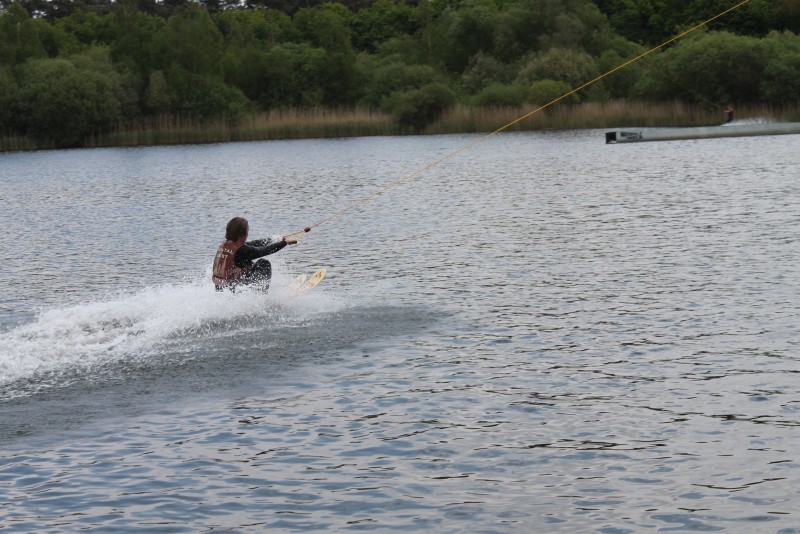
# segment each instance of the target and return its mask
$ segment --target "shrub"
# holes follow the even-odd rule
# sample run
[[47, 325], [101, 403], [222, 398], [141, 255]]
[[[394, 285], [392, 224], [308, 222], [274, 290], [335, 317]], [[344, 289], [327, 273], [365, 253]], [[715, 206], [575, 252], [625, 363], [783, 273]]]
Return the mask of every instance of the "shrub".
[[492, 83], [472, 99], [472, 105], [476, 107], [516, 107], [522, 105], [526, 100], [527, 95], [524, 86], [520, 85], [506, 85], [499, 83]]
[[420, 133], [428, 126], [440, 118], [443, 112], [455, 103], [455, 95], [452, 90], [442, 83], [430, 83], [421, 88], [405, 92], [396, 92], [389, 98], [388, 105], [391, 109], [396, 121], [401, 129], [410, 129], [416, 133]]
[[72, 62], [62, 59], [42, 59], [27, 62], [21, 68], [21, 95], [25, 105], [22, 111], [22, 122], [31, 136], [38, 141], [50, 142], [59, 147], [69, 147], [80, 146], [88, 136], [99, 133], [113, 126], [121, 117], [119, 97], [120, 88], [118, 76], [85, 69], [78, 69]]
[[[534, 82], [530, 85], [528, 92], [528, 101], [535, 105], [540, 106], [547, 104], [556, 99], [569, 92], [573, 89], [570, 85], [564, 82], [547, 79]], [[576, 93], [574, 93], [561, 101], [568, 103], [577, 103], [581, 100]]]

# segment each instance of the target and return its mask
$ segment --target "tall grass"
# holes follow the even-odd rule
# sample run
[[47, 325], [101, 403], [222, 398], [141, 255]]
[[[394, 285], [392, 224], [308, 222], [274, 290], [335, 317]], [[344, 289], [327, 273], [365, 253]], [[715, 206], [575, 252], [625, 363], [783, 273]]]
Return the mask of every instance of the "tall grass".
[[[557, 104], [541, 109], [535, 106], [515, 108], [471, 108], [459, 106], [446, 113], [437, 123], [428, 128], [427, 133], [484, 132], [491, 132], [508, 125], [507, 131], [516, 131], [636, 127], [680, 127], [718, 125], [726, 120], [725, 109], [711, 110], [704, 107], [688, 105], [677, 101], [668, 103], [650, 104], [642, 102], [614, 101], [603, 103], [585, 103], [578, 105]], [[736, 120], [762, 120], [779, 122], [800, 121], [800, 104], [786, 108], [761, 105], [742, 106], [736, 109]], [[517, 120], [527, 115], [525, 119]]]
[[36, 149], [52, 148], [35, 142], [31, 139], [25, 136], [17, 136], [9, 134], [0, 134], [0, 152], [38, 150]]
[[[257, 140], [393, 135], [405, 134], [389, 115], [382, 112], [363, 109], [339, 110], [315, 109], [289, 109], [257, 113], [232, 122], [224, 119], [204, 121], [185, 117], [163, 116], [146, 118], [131, 124], [120, 124], [114, 130], [88, 139], [84, 146], [95, 147], [211, 143]], [[724, 108], [716, 110], [674, 102], [654, 104], [629, 101], [614, 101], [605, 103], [588, 103], [573, 105], [558, 103], [537, 111], [537, 107], [476, 108], [456, 106], [423, 132], [429, 134], [492, 132], [513, 122], [507, 129], [513, 131], [534, 130], [636, 127], [671, 127], [721, 124], [725, 120]], [[781, 108], [763, 105], [740, 106], [736, 111], [736, 120], [800, 121], [800, 102], [792, 106]], [[0, 151], [34, 150], [52, 148], [49, 144], [36, 142], [25, 136], [0, 135]]]
[[204, 121], [185, 117], [164, 116], [147, 118], [134, 124], [118, 125], [114, 131], [91, 139], [86, 146], [121, 146], [208, 143], [257, 140], [348, 137], [360, 135], [388, 135], [396, 132], [390, 117], [382, 113], [360, 109], [346, 111], [319, 109], [306, 110], [288, 109], [253, 114], [235, 121], [220, 119]]

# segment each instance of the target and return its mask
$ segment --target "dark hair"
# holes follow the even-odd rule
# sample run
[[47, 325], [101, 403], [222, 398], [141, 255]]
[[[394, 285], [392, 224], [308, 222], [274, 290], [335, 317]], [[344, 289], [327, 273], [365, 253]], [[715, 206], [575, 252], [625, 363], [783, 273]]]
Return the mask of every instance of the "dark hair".
[[242, 217], [235, 217], [229, 221], [226, 227], [226, 239], [230, 241], [236, 241], [240, 238], [248, 233], [249, 227], [248, 221]]

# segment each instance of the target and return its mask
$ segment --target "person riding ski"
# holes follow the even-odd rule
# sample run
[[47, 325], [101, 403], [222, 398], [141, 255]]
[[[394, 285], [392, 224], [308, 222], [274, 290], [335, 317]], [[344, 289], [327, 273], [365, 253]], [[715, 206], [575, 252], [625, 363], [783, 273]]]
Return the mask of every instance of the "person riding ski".
[[733, 121], [734, 117], [734, 110], [732, 106], [728, 106], [728, 107], [726, 111], [726, 123], [730, 123]]
[[226, 229], [225, 241], [221, 243], [214, 258], [212, 274], [212, 280], [217, 291], [221, 291], [227, 288], [233, 291], [239, 286], [252, 285], [256, 284], [266, 291], [269, 287], [272, 273], [270, 261], [265, 259], [253, 260], [278, 252], [288, 245], [296, 244], [297, 240], [284, 235], [279, 242], [266, 239], [247, 241], [249, 226], [248, 221], [242, 217], [235, 217], [228, 222]]

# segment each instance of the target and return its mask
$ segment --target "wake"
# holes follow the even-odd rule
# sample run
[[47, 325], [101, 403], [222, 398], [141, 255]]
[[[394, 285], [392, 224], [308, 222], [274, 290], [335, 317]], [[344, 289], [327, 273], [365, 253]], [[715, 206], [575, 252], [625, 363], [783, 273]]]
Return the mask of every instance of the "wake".
[[216, 292], [205, 277], [185, 283], [148, 287], [139, 291], [40, 312], [34, 321], [0, 334], [0, 398], [14, 397], [12, 383], [27, 382], [26, 390], [46, 388], [63, 383], [70, 376], [91, 374], [95, 370], [123, 362], [128, 365], [157, 361], [163, 354], [195, 353], [199, 347], [214, 345], [227, 338], [249, 332], [278, 330], [303, 324], [316, 315], [335, 312], [349, 304], [327, 288], [320, 288], [293, 300], [289, 286], [292, 276], [276, 273], [269, 293], [245, 289], [233, 294], [229, 292]]

